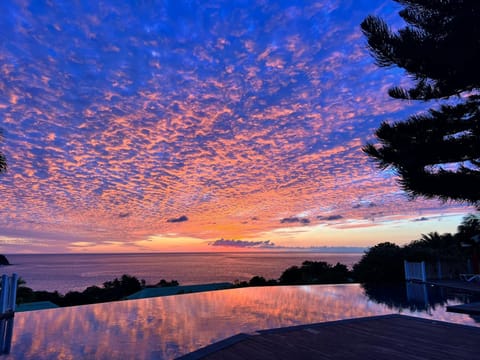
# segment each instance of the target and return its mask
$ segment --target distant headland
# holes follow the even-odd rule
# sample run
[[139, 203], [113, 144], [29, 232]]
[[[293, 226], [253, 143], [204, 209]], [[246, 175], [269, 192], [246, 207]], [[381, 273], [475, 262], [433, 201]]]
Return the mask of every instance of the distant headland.
[[5, 255], [0, 254], [0, 265], [10, 265], [10, 263], [6, 257]]

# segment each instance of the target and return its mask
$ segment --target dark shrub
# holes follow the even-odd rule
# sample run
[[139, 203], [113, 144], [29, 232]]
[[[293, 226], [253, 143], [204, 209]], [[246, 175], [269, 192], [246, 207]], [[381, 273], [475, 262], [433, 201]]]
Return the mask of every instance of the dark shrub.
[[317, 262], [313, 261], [305, 261], [300, 268], [296, 266], [293, 266], [284, 271], [279, 280], [283, 284], [323, 284], [342, 283], [349, 282], [351, 277], [350, 271], [348, 269], [345, 265], [338, 263], [334, 266], [322, 261]]
[[260, 276], [255, 276], [250, 279], [249, 284], [251, 286], [262, 286], [267, 284], [267, 282], [265, 278]]
[[359, 262], [353, 266], [353, 270], [354, 278], [360, 282], [380, 282], [380, 283], [404, 281], [403, 251], [398, 245], [388, 242], [377, 244], [377, 245], [371, 248], [364, 254]]

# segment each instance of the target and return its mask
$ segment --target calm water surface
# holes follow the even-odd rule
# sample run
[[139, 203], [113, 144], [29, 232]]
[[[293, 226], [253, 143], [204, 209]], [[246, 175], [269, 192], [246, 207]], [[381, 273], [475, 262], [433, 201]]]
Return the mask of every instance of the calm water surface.
[[177, 280], [182, 285], [198, 284], [218, 282], [228, 282], [248, 280], [257, 275], [270, 279], [278, 279], [284, 269], [294, 265], [300, 265], [304, 260], [319, 261], [325, 261], [333, 264], [340, 262], [350, 267], [359, 260], [362, 254], [352, 253], [271, 252], [249, 253], [167, 253], [145, 254], [74, 254], [34, 255], [6, 255], [13, 266], [5, 267], [2, 271], [16, 272], [26, 281], [28, 286], [35, 290], [57, 291], [64, 293], [73, 290], [81, 291], [92, 285], [100, 285], [125, 273], [145, 280], [153, 285], [163, 278], [167, 280]]
[[[13, 326], [13, 337], [9, 359], [171, 359], [239, 333], [271, 328], [366, 316], [396, 313], [479, 326], [473, 317], [445, 312], [445, 304], [457, 304], [464, 301], [439, 290], [436, 295], [424, 297], [431, 290], [421, 287], [408, 290], [410, 304], [403, 304], [407, 296], [406, 288], [390, 296], [385, 292], [369, 289], [370, 298], [363, 288], [356, 284], [346, 285], [284, 286], [256, 288], [247, 288], [181, 295], [38, 311], [16, 314]], [[437, 295], [442, 296], [435, 301]]]

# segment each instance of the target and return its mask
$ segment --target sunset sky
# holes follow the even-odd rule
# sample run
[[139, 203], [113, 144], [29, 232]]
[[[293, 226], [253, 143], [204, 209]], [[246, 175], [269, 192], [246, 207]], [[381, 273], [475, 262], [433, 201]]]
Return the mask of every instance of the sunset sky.
[[280, 1], [276, 0], [240, 1], [164, 1], [134, 0], [36, 1], [9, 0], [0, 2], [0, 125], [5, 136], [0, 148], [7, 158], [9, 171], [0, 177], [0, 251], [5, 253], [26, 252], [207, 251], [306, 248], [328, 246], [369, 246], [382, 241], [405, 243], [431, 231], [452, 232], [471, 208], [457, 204], [422, 200], [409, 201], [397, 184], [393, 172], [380, 172], [361, 150], [382, 120], [394, 121], [431, 106], [388, 99], [387, 88], [409, 81], [399, 69], [378, 69], [366, 48], [359, 24], [369, 13], [383, 16], [395, 29], [402, 25], [394, 1], [362, 0]]

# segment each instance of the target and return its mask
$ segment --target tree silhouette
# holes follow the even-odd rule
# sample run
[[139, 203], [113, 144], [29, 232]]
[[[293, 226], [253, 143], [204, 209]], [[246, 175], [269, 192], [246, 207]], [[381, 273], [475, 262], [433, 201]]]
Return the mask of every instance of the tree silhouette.
[[393, 87], [388, 91], [391, 97], [399, 99], [425, 101], [442, 99], [445, 103], [439, 107], [430, 109], [427, 113], [410, 116], [406, 121], [394, 123], [383, 122], [375, 133], [378, 144], [367, 143], [363, 150], [375, 160], [381, 169], [393, 168], [400, 177], [400, 185], [410, 196], [462, 201], [480, 205], [480, 73], [480, 0], [394, 0], [404, 7], [399, 13], [407, 25], [396, 32], [391, 31], [383, 19], [370, 15], [362, 22], [361, 27], [368, 41], [368, 46], [379, 67], [398, 67], [404, 69], [413, 81], [412, 88]]
[[462, 223], [458, 226], [457, 231], [457, 236], [462, 240], [471, 240], [472, 237], [476, 235], [480, 235], [480, 217], [470, 214], [463, 218]]
[[454, 235], [448, 233], [442, 234], [435, 232], [431, 232], [428, 234], [422, 234], [421, 239], [413, 241], [403, 247], [404, 257], [406, 260], [413, 261], [436, 261], [441, 260], [445, 262], [451, 261], [456, 262], [466, 260], [467, 255], [458, 238], [458, 234]]
[[472, 267], [471, 270], [475, 273], [480, 273], [480, 244], [479, 240], [480, 232], [480, 217], [470, 214], [464, 218], [462, 222], [458, 227], [457, 237], [463, 245], [469, 250], [471, 257], [471, 263]]
[[295, 266], [290, 267], [283, 272], [279, 279], [279, 284], [317, 284], [340, 283], [345, 283], [350, 282], [351, 274], [347, 267], [345, 265], [338, 263], [334, 266], [322, 261], [317, 262], [315, 261], [304, 261], [301, 267]]
[[369, 249], [362, 257], [360, 261], [353, 266], [353, 272], [356, 280], [362, 283], [367, 283], [372, 282], [379, 283], [383, 283], [404, 281], [404, 274], [403, 253], [402, 248], [395, 244], [388, 242], [380, 243]]

